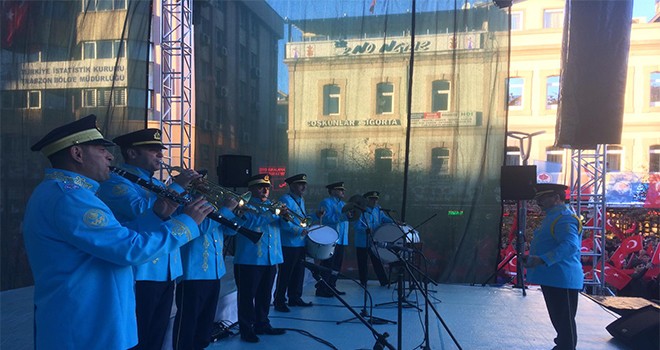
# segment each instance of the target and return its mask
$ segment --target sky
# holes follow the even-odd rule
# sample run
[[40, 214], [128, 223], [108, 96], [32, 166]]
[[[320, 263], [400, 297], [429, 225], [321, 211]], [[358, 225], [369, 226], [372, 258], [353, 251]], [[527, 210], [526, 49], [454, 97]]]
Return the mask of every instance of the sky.
[[[301, 17], [306, 13], [309, 17], [337, 17], [343, 12], [353, 16], [362, 14], [369, 15], [369, 8], [373, 0], [346, 0], [342, 1], [298, 0], [267, 0], [265, 1], [284, 18], [291, 16], [292, 18]], [[648, 22], [654, 15], [655, 9], [654, 4], [655, 0], [633, 0], [633, 18], [645, 17]], [[285, 40], [280, 40], [279, 49], [278, 86], [278, 90], [288, 93], [288, 68], [283, 62]], [[411, 1], [407, 0], [376, 0], [376, 11], [383, 8], [385, 4], [389, 2], [389, 6], [396, 12], [401, 12], [405, 11]], [[439, 10], [443, 3], [453, 3], [453, 0], [447, 0], [443, 1], [435, 0], [417, 0], [417, 11], [424, 11]], [[468, 0], [473, 3], [476, 0]], [[480, 2], [486, 1], [484, 0], [477, 0]], [[335, 5], [339, 3], [343, 5]]]

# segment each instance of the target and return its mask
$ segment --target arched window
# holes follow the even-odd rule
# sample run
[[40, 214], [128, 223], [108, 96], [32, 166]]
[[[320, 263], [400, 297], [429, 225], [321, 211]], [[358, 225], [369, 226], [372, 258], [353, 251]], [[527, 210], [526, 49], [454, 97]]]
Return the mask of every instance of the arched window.
[[431, 175], [444, 175], [449, 174], [450, 151], [448, 148], [438, 147], [432, 149], [431, 154]]
[[392, 155], [392, 151], [386, 148], [375, 149], [375, 169], [377, 173], [388, 172], [392, 172], [392, 161], [393, 157]]

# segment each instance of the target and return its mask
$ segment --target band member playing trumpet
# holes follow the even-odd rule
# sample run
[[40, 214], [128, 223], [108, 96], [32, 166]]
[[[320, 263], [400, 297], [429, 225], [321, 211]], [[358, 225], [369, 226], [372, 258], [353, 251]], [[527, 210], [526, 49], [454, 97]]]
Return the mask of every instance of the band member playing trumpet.
[[[298, 174], [285, 179], [290, 191], [278, 200], [286, 205], [292, 218], [288, 221], [281, 221], [281, 234], [283, 258], [283, 263], [279, 265], [276, 288], [273, 302], [275, 310], [281, 312], [290, 312], [286, 304], [286, 297], [288, 297], [288, 306], [310, 307], [313, 303], [303, 301], [302, 297], [304, 277], [304, 268], [302, 261], [306, 256], [305, 243], [305, 238], [308, 233], [307, 227], [309, 223], [304, 197], [307, 187], [307, 174]], [[319, 210], [314, 215], [312, 219], [317, 221], [324, 213]]]
[[96, 195], [100, 182], [108, 180], [112, 155], [106, 148], [115, 144], [106, 140], [96, 126], [96, 117], [91, 115], [54, 129], [32, 147], [32, 151], [41, 151], [51, 162], [52, 168], [46, 169], [44, 181], [33, 191], [25, 212], [23, 236], [35, 283], [34, 292], [35, 318], [35, 348], [41, 349], [54, 347], [72, 349], [129, 349], [138, 343], [133, 274], [131, 266], [147, 263], [188, 242], [199, 235], [198, 225], [212, 210], [203, 199], [193, 200], [184, 207], [183, 214], [172, 216], [179, 205], [163, 198], [154, 201], [153, 205], [128, 226], [122, 226], [113, 213]]
[[237, 235], [234, 262], [234, 271], [237, 289], [238, 321], [241, 339], [247, 342], [254, 343], [259, 342], [258, 334], [277, 335], [286, 333], [284, 329], [272, 327], [268, 318], [271, 299], [272, 289], [276, 273], [276, 265], [283, 262], [280, 234], [280, 222], [287, 213], [286, 207], [278, 206], [276, 210], [273, 203], [268, 199], [271, 187], [270, 176], [266, 174], [259, 174], [250, 178], [247, 183], [248, 189], [252, 194], [250, 201], [245, 207], [254, 208], [244, 212], [240, 221], [247, 228], [263, 232], [263, 236], [256, 244], [241, 235]]
[[[138, 324], [138, 337], [139, 343], [136, 349], [161, 349], [168, 325], [173, 301], [176, 278], [182, 275], [181, 252], [177, 249], [138, 266], [134, 266], [136, 302], [136, 312]], [[164, 147], [159, 129], [143, 129], [117, 137], [112, 141], [120, 146], [124, 163], [119, 167], [154, 184], [164, 187], [166, 186], [152, 175], [161, 167]], [[152, 207], [158, 197], [141, 186], [113, 173], [108, 181], [104, 182], [100, 187], [98, 195], [110, 208], [121, 223], [128, 223]], [[169, 189], [181, 194], [189, 184], [200, 175], [193, 170], [185, 170], [175, 178]]]
[[[351, 210], [345, 210], [346, 203], [342, 200], [345, 195], [345, 188], [343, 182], [336, 182], [325, 186], [328, 190], [329, 196], [320, 202], [320, 210], [324, 212], [323, 220], [323, 224], [335, 229], [339, 236], [335, 249], [334, 254], [331, 258], [321, 261], [321, 266], [340, 272], [343, 260], [344, 247], [348, 245], [348, 221], [354, 217], [355, 213]], [[333, 294], [324, 283], [316, 283], [316, 296], [323, 297], [333, 297]], [[337, 277], [326, 273], [322, 278], [339, 294], [344, 296], [345, 292], [336, 290], [336, 283]]]
[[360, 283], [366, 286], [368, 274], [367, 255], [369, 256], [376, 275], [382, 286], [388, 285], [389, 280], [380, 259], [371, 248], [373, 243], [373, 235], [380, 226], [387, 223], [394, 223], [394, 220], [384, 213], [378, 204], [379, 196], [379, 191], [369, 191], [362, 196], [368, 201], [364, 212], [361, 213], [359, 219], [354, 223], [356, 253]]

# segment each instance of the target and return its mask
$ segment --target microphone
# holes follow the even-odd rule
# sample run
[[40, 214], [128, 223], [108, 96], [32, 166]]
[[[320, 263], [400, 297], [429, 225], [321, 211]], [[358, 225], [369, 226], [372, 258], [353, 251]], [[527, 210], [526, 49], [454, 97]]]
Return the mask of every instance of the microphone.
[[377, 246], [375, 247], [383, 248], [394, 251], [399, 252], [409, 252], [411, 253], [416, 251], [416, 250], [412, 248], [404, 247], [395, 243], [390, 242], [378, 241], [377, 241], [373, 243]]
[[323, 274], [328, 274], [332, 276], [340, 276], [341, 274], [340, 272], [321, 266], [312, 263], [307, 261], [308, 260], [303, 259], [302, 262], [304, 266], [312, 272], [313, 276]]

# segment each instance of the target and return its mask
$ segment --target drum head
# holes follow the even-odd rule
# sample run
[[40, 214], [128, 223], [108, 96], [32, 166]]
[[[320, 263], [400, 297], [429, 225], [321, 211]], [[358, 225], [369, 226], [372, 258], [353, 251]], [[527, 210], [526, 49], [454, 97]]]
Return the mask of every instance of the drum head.
[[335, 243], [339, 237], [337, 232], [332, 228], [327, 226], [319, 225], [313, 225], [308, 228], [308, 232], [309, 232], [307, 237], [314, 242], [323, 245]]
[[[389, 223], [391, 224], [385, 224], [377, 229], [373, 236], [374, 242], [380, 242], [393, 243], [399, 246], [404, 246], [404, 238], [407, 243], [419, 243], [420, 240], [418, 232], [408, 225], [398, 225]], [[385, 263], [391, 263], [399, 260], [396, 254], [392, 253], [388, 249], [373, 246], [373, 249], [375, 254]]]

